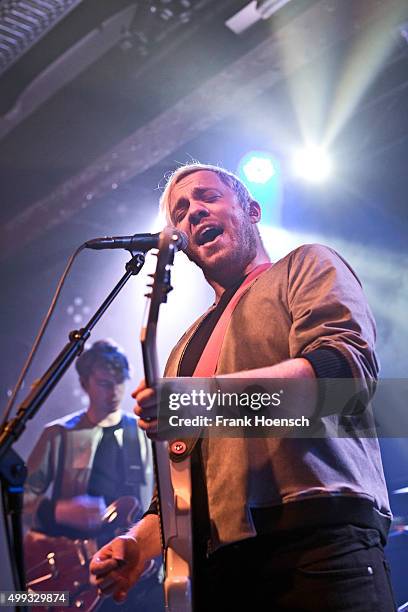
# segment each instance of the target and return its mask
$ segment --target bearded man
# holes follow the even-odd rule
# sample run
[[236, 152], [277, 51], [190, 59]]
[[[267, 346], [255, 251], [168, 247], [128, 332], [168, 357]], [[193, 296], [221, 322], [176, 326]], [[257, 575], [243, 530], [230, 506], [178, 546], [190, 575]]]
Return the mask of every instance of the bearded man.
[[[292, 437], [201, 439], [192, 452], [194, 529], [198, 583], [194, 584], [194, 611], [252, 608], [256, 609], [292, 612], [391, 612], [395, 609], [383, 550], [391, 517], [377, 439], [363, 438], [354, 433], [347, 437], [296, 438]], [[184, 335], [170, 355], [164, 376], [192, 376], [217, 323], [232, 300], [236, 300], [221, 345], [215, 371], [216, 380], [229, 377], [248, 379], [291, 379], [309, 381], [310, 392], [303, 405], [304, 414], [313, 414], [319, 401], [319, 381], [323, 379], [358, 379], [367, 403], [373, 393], [379, 368], [374, 350], [375, 324], [358, 278], [348, 264], [332, 249], [319, 245], [303, 245], [271, 265], [257, 227], [261, 217], [260, 207], [236, 175], [215, 166], [193, 164], [179, 168], [169, 179], [161, 200], [169, 224], [188, 235], [187, 257], [202, 269], [205, 278], [215, 293], [215, 303]], [[125, 536], [112, 541], [95, 555], [90, 568], [101, 591], [121, 602], [140, 575], [147, 560], [160, 551], [159, 523], [155, 498], [142, 519]], [[141, 383], [134, 394], [140, 427], [152, 438], [156, 437], [156, 391]]]

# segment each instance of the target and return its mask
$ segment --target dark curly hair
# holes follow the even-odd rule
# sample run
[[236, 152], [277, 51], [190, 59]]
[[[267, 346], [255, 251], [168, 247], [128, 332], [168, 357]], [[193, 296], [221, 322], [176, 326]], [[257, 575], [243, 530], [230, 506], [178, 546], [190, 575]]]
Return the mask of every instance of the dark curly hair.
[[115, 375], [118, 384], [130, 378], [131, 368], [127, 358], [123, 351], [117, 344], [110, 340], [99, 340], [92, 344], [90, 348], [86, 350], [80, 355], [76, 361], [75, 366], [82, 383], [86, 383], [95, 367], [100, 367], [106, 369]]

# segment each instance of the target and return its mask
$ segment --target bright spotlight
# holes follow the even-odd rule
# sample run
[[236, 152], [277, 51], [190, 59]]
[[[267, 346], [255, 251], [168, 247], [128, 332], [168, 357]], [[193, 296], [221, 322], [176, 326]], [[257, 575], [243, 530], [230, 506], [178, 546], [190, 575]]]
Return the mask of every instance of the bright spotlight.
[[251, 155], [243, 164], [242, 169], [244, 174], [248, 181], [252, 183], [263, 184], [267, 183], [276, 173], [272, 160], [270, 157], [255, 155]]
[[308, 146], [301, 150], [300, 150], [295, 154], [293, 164], [295, 174], [308, 181], [316, 183], [322, 182], [330, 176], [332, 169], [332, 163], [327, 153], [323, 148], [316, 146]]

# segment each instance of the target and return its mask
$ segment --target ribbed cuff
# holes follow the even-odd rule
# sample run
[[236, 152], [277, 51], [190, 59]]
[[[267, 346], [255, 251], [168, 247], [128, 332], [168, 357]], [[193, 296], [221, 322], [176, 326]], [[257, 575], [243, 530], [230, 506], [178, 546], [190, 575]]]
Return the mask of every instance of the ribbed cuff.
[[312, 366], [318, 380], [318, 394], [315, 413], [316, 418], [335, 414], [342, 416], [358, 413], [364, 410], [365, 405], [361, 408], [360, 404], [356, 405], [356, 394], [361, 385], [353, 386], [357, 381], [354, 379], [352, 369], [344, 355], [334, 347], [328, 346], [301, 355], [303, 358], [307, 359]]
[[307, 353], [301, 355], [303, 358], [309, 361], [313, 368], [317, 378], [353, 378], [352, 370], [348, 362], [342, 353], [333, 347], [326, 347], [324, 348], [319, 348]]

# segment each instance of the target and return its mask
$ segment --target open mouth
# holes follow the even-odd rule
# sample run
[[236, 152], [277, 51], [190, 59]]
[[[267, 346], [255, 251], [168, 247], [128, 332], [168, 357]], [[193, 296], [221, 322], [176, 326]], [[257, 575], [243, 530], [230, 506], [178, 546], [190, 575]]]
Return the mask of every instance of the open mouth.
[[206, 228], [197, 235], [196, 240], [197, 245], [200, 246], [208, 244], [214, 241], [217, 237], [223, 233], [223, 229], [220, 227], [215, 227], [214, 226]]

